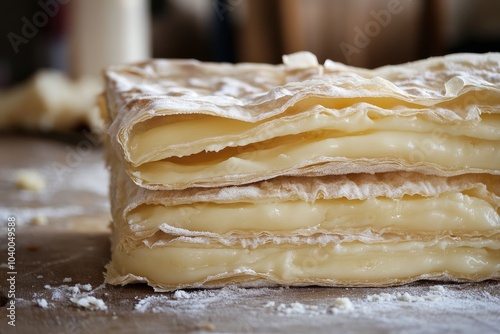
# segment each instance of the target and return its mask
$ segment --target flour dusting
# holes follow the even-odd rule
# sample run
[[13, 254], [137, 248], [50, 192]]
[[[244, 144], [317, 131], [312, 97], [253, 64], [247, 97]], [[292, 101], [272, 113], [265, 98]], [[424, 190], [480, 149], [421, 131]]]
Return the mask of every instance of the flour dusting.
[[172, 295], [166, 295], [158, 294], [147, 296], [137, 301], [134, 307], [135, 311], [142, 313], [149, 312], [158, 313], [162, 313], [182, 311], [187, 311], [191, 313], [202, 312], [212, 305], [224, 305], [239, 304], [247, 298], [277, 294], [281, 290], [265, 288], [240, 288], [233, 286], [229, 286], [220, 289], [204, 290], [189, 292], [182, 290], [178, 290]]
[[[63, 303], [70, 302], [78, 307], [79, 307], [94, 311], [99, 310], [106, 311], [108, 308], [103, 300], [94, 296], [95, 291], [99, 290], [102, 286], [92, 289], [92, 284], [77, 284], [73, 286], [63, 285], [56, 287], [46, 284], [44, 288], [51, 295], [46, 297], [41, 295], [43, 293], [34, 294], [33, 297], [34, 302], [41, 308], [48, 308], [48, 303], [46, 298], [50, 299], [53, 303]], [[69, 282], [73, 280], [70, 278], [66, 278], [62, 281]]]

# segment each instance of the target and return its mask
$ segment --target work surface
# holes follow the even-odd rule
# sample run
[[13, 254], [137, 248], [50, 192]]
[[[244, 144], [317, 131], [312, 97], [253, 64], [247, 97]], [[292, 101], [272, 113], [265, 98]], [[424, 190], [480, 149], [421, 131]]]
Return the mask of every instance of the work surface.
[[[92, 146], [93, 138], [86, 136], [61, 139], [2, 135], [0, 139], [0, 333], [149, 333], [172, 332], [263, 333], [329, 333], [333, 332], [372, 333], [433, 333], [440, 332], [473, 333], [500, 333], [500, 282], [491, 281], [474, 284], [454, 284], [442, 282], [420, 282], [407, 286], [388, 288], [279, 288], [241, 289], [233, 287], [211, 290], [188, 290], [175, 293], [156, 293], [146, 285], [134, 285], [119, 287], [102, 284], [104, 267], [109, 260], [109, 206], [107, 197], [108, 177], [101, 148]], [[47, 181], [47, 188], [39, 193], [16, 189], [14, 178], [19, 169], [36, 169]], [[8, 274], [7, 223], [10, 216], [16, 219], [16, 235], [15, 274]], [[78, 306], [74, 301], [87, 295], [102, 299], [108, 309], [92, 311]], [[13, 286], [15, 291], [15, 327], [9, 325], [8, 294]], [[11, 285], [6, 279], [15, 275], [15, 285]]]

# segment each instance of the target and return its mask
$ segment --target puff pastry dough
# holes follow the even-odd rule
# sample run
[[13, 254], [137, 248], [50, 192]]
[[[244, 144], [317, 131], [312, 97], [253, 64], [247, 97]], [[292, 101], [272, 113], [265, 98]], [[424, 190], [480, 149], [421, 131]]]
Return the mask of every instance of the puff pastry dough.
[[111, 198], [113, 223], [112, 260], [107, 266], [106, 281], [114, 285], [145, 281], [159, 291], [197, 287], [216, 287], [231, 283], [247, 286], [276, 285], [320, 285], [379, 286], [405, 283], [420, 279], [441, 279], [467, 281], [500, 278], [500, 54], [475, 55], [461, 54], [372, 70], [353, 68], [329, 61], [320, 66], [311, 54], [299, 53], [284, 57], [284, 65], [203, 63], [189, 60], [154, 60], [133, 65], [110, 67], [106, 72], [106, 104], [108, 163], [112, 171]]
[[301, 63], [300, 55], [291, 56], [285, 65], [210, 64], [193, 61], [158, 60], [129, 66], [118, 66], [106, 71], [111, 119], [110, 134], [114, 139], [115, 148], [124, 154], [128, 173], [137, 184], [152, 189], [182, 189], [190, 187], [210, 187], [249, 183], [283, 175], [310, 176], [366, 172], [382, 172], [404, 170], [449, 176], [466, 173], [499, 173], [500, 159], [500, 91], [500, 54], [477, 55], [461, 54], [440, 58], [433, 58], [411, 64], [385, 67], [373, 70], [358, 70], [331, 62], [322, 65], [309, 61]]

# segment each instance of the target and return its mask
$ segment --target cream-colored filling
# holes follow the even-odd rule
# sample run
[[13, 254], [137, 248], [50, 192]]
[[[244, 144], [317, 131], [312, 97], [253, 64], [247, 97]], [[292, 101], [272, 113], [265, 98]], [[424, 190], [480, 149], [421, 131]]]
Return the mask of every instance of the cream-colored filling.
[[150, 284], [159, 284], [165, 288], [176, 288], [201, 283], [222, 283], [226, 280], [243, 282], [261, 278], [282, 284], [392, 284], [424, 277], [438, 277], [443, 275], [459, 279], [500, 278], [500, 242], [492, 240], [478, 241], [459, 241], [444, 240], [436, 242], [419, 242], [413, 241], [394, 243], [368, 244], [353, 242], [321, 246], [315, 245], [264, 245], [252, 250], [239, 247], [223, 247], [183, 243], [161, 247], [150, 248], [141, 246], [126, 253], [120, 248], [115, 249], [112, 258], [112, 264], [118, 275], [131, 274], [149, 279]]
[[472, 139], [467, 137], [453, 137], [447, 136], [436, 139], [426, 133], [395, 132], [377, 132], [344, 137], [334, 137], [330, 134], [319, 134], [315, 137], [297, 136], [280, 137], [265, 143], [265, 145], [256, 144], [240, 148], [229, 148], [219, 152], [202, 153], [182, 158], [174, 158], [148, 163], [132, 169], [132, 172], [139, 172], [146, 185], [167, 184], [180, 188], [212, 181], [217, 178], [227, 180], [244, 175], [275, 175], [341, 158], [356, 159], [379, 159], [417, 164], [424, 163], [436, 165], [445, 170], [464, 170], [475, 168], [487, 171], [498, 171], [500, 164], [500, 146], [498, 142]]
[[421, 133], [427, 133], [427, 137], [435, 141], [439, 141], [445, 136], [467, 136], [471, 138], [489, 140], [500, 140], [500, 116], [484, 114], [478, 124], [439, 124], [415, 115], [407, 116], [384, 116], [372, 106], [363, 104], [359, 106], [360, 110], [343, 117], [334, 114], [339, 112], [318, 105], [311, 111], [277, 119], [262, 121], [258, 123], [250, 123], [237, 120], [205, 115], [180, 115], [156, 117], [135, 126], [131, 132], [130, 141], [126, 146], [130, 154], [130, 160], [135, 165], [168, 158], [172, 156], [186, 156], [204, 151], [219, 151], [226, 147], [237, 146], [244, 146], [278, 137], [318, 131], [342, 132], [338, 136], [346, 136], [361, 132], [406, 131], [410, 136], [412, 132]]
[[400, 199], [380, 198], [370, 198], [365, 200], [329, 199], [321, 199], [311, 203], [300, 201], [292, 201], [269, 203], [229, 203], [225, 204], [199, 203], [169, 207], [161, 205], [141, 205], [126, 216], [131, 231], [140, 236], [150, 236], [160, 229], [170, 234], [180, 234], [194, 232], [207, 232], [207, 236], [213, 233], [220, 235], [237, 235], [241, 237], [251, 237], [264, 233], [279, 236], [346, 233], [360, 233], [366, 230], [375, 232], [417, 234], [433, 233], [454, 235], [461, 234], [493, 233], [500, 230], [500, 217], [494, 206], [485, 200], [457, 192], [450, 192], [434, 197], [406, 196]]

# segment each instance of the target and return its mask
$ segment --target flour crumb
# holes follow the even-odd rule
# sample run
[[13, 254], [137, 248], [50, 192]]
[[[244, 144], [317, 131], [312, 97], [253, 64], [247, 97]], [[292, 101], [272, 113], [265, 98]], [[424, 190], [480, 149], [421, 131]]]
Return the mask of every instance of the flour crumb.
[[68, 290], [73, 296], [78, 294], [80, 293], [80, 289], [78, 285], [76, 285], [72, 287], [68, 287]]
[[173, 297], [176, 299], [187, 299], [191, 298], [191, 295], [185, 291], [183, 290], [176, 290]]
[[216, 327], [214, 324], [210, 323], [205, 323], [197, 326], [198, 331], [199, 330], [210, 331], [215, 331]]
[[341, 298], [336, 298], [331, 306], [331, 313], [335, 314], [344, 313], [350, 312], [354, 310], [354, 306], [350, 299], [346, 297], [339, 297]]
[[43, 275], [39, 275], [35, 277], [38, 279], [43, 279]]
[[48, 285], [44, 285], [44, 289], [51, 289], [51, 286], [47, 284]]
[[63, 279], [63, 283], [68, 283], [72, 282], [72, 278], [71, 277], [67, 277]]
[[77, 284], [76, 287], [80, 288], [82, 290], [86, 291], [90, 291], [92, 290], [92, 286], [91, 284], [87, 284], [81, 285], [82, 284]]
[[276, 305], [277, 304], [273, 301], [268, 301], [264, 306], [264, 308], [274, 308]]
[[102, 310], [104, 311], [108, 309], [107, 305], [106, 305], [102, 299], [99, 299], [93, 296], [86, 296], [82, 297], [73, 297], [69, 300], [78, 306], [92, 311], [96, 310]]
[[415, 297], [411, 295], [407, 292], [405, 292], [405, 293], [397, 295], [397, 299], [401, 301], [410, 302], [412, 302], [416, 301], [416, 297]]
[[277, 311], [287, 315], [294, 314], [302, 314], [306, 313], [306, 306], [303, 304], [298, 302], [294, 302], [287, 306], [288, 305], [282, 303], [277, 307]]
[[47, 300], [43, 298], [41, 299], [37, 299], [36, 302], [38, 306], [39, 307], [43, 309], [47, 309], [49, 306], [47, 301], [45, 301]]
[[446, 289], [441, 285], [434, 285], [436, 286], [431, 286], [429, 289], [429, 290], [440, 294], [444, 294], [446, 291]]
[[366, 299], [371, 302], [385, 302], [396, 301], [411, 302], [422, 301], [423, 299], [422, 297], [418, 297], [411, 295], [407, 292], [401, 293], [403, 292], [399, 292], [395, 293], [391, 293], [393, 294], [385, 293], [370, 295], [368, 295]]
[[367, 296], [366, 300], [370, 302], [386, 302], [397, 301], [413, 303], [417, 302], [432, 301], [436, 301], [441, 299], [446, 293], [446, 289], [440, 285], [435, 286], [431, 286], [426, 294], [420, 296], [416, 296], [411, 294], [407, 292], [385, 293], [376, 294]]
[[46, 181], [43, 175], [41, 175], [38, 171], [31, 169], [22, 169], [16, 172], [15, 179], [15, 183], [18, 188], [23, 190], [36, 191], [36, 192], [43, 191], [46, 187]]

